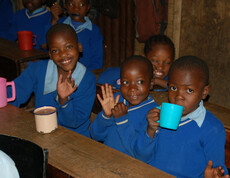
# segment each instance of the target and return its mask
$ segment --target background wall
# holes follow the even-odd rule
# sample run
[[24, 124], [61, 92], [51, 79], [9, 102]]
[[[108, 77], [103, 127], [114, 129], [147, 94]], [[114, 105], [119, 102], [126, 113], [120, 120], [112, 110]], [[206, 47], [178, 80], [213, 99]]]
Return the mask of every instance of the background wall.
[[210, 72], [210, 77], [211, 89], [209, 101], [217, 104], [226, 107], [230, 108], [230, 42], [230, 0], [185, 0], [182, 2], [181, 21], [180, 40], [179, 55], [195, 55], [205, 60], [209, 66]]
[[[205, 60], [208, 64], [210, 71], [210, 78], [211, 88], [209, 101], [225, 107], [230, 108], [230, 69], [230, 6], [230, 0], [169, 0], [168, 9], [168, 25], [165, 34], [169, 36], [174, 42], [176, 49], [176, 58], [185, 55], [195, 55]], [[119, 18], [115, 19], [112, 19], [102, 15], [96, 23], [100, 26], [104, 37], [104, 69], [111, 66], [119, 66], [122, 61], [128, 56], [134, 54], [143, 54], [143, 43], [139, 43], [135, 38], [135, 8], [133, 4], [133, 0], [119, 0], [120, 4], [119, 14]], [[20, 0], [15, 1], [15, 3], [17, 8], [23, 7]]]

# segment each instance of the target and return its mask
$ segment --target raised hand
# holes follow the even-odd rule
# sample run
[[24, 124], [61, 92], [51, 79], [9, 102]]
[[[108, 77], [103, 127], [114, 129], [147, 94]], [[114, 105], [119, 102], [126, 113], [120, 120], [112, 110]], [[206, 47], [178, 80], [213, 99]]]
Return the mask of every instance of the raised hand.
[[51, 8], [50, 8], [52, 16], [51, 23], [52, 25], [56, 24], [59, 19], [59, 14], [60, 16], [63, 12], [62, 8], [56, 1]]
[[204, 178], [229, 178], [229, 175], [225, 175], [224, 177], [224, 168], [223, 170], [221, 166], [220, 166], [216, 168], [213, 168], [213, 162], [210, 160], [207, 165], [204, 173]]
[[153, 138], [156, 130], [158, 129], [159, 125], [159, 123], [157, 122], [159, 119], [160, 114], [160, 110], [156, 108], [151, 109], [148, 113], [147, 116], [148, 125], [147, 132], [149, 135], [149, 136]]
[[98, 94], [97, 93], [97, 97], [102, 106], [104, 112], [107, 117], [111, 117], [112, 116], [112, 112], [111, 111], [118, 102], [120, 97], [120, 95], [117, 96], [115, 100], [114, 99], [112, 88], [112, 86], [107, 84], [107, 82], [104, 87], [102, 84], [101, 88], [102, 92], [102, 97]]
[[114, 117], [115, 118], [121, 117], [122, 116], [128, 113], [128, 107], [123, 103], [119, 103], [117, 104], [116, 104], [112, 110], [112, 114]]
[[77, 88], [77, 84], [75, 87], [75, 83], [73, 78], [71, 79], [72, 72], [70, 70], [66, 78], [64, 79], [62, 74], [60, 74], [57, 85], [57, 91], [59, 99], [59, 101], [61, 105], [65, 103], [68, 99], [68, 95], [69, 97]]

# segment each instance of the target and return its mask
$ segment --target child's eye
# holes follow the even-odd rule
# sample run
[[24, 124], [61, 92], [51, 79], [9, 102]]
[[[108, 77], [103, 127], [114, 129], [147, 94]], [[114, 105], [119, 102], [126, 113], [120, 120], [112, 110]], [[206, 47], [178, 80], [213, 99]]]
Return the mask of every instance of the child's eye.
[[170, 89], [171, 90], [173, 91], [177, 91], [177, 88], [175, 86], [171, 86]]
[[152, 60], [152, 64], [157, 64], [159, 62], [156, 60]]
[[52, 48], [51, 53], [58, 53], [58, 50], [57, 49], [53, 49]]
[[72, 49], [74, 47], [72, 45], [68, 45], [67, 47], [66, 45], [66, 49]]
[[139, 85], [143, 84], [145, 82], [142, 80], [138, 80], [137, 83]]
[[78, 6], [82, 7], [86, 4], [82, 3], [79, 3], [81, 4]]
[[192, 89], [187, 89], [187, 93], [190, 94], [194, 92]]
[[72, 3], [67, 4], [71, 7], [73, 7], [75, 5]]
[[128, 81], [122, 81], [123, 86], [124, 85], [128, 85]]

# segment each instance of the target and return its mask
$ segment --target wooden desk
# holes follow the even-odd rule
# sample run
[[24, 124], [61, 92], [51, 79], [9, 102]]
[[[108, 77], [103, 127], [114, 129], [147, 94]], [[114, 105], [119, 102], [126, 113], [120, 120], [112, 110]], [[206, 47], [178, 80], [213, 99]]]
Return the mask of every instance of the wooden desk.
[[39, 134], [35, 129], [34, 115], [30, 113], [8, 104], [5, 108], [0, 108], [0, 134], [4, 134], [21, 138], [31, 141], [44, 148], [48, 148], [49, 152], [48, 165], [48, 177], [98, 177], [172, 177], [164, 172], [120, 152], [95, 141], [85, 137], [70, 130], [60, 126], [58, 128], [54, 133], [48, 134]]
[[16, 63], [17, 67], [17, 74], [18, 76], [21, 72], [21, 63], [27, 62], [28, 61], [32, 61], [38, 59], [49, 58], [49, 56], [48, 52], [37, 49], [28, 50], [24, 51], [19, 49], [19, 47], [18, 43], [1, 38], [0, 39], [0, 57], [2, 57], [7, 58], [12, 60]]

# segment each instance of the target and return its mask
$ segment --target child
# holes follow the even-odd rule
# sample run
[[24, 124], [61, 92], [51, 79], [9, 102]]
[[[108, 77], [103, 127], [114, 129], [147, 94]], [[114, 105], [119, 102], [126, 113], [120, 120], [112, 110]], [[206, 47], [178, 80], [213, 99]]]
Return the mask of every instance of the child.
[[19, 106], [27, 101], [32, 93], [34, 92], [35, 96], [35, 107], [48, 106], [53, 106], [57, 108], [58, 124], [81, 134], [87, 136], [89, 136], [88, 128], [90, 123], [89, 119], [96, 94], [96, 78], [93, 73], [87, 70], [82, 64], [78, 62], [79, 51], [81, 51], [81, 44], [78, 43], [77, 36], [74, 30], [71, 26], [64, 24], [56, 24], [50, 28], [47, 34], [47, 43], [49, 48], [49, 52], [51, 60], [42, 60], [31, 63], [19, 77], [14, 80], [16, 89], [16, 100], [10, 104], [20, 107]]
[[20, 31], [32, 31], [34, 35], [38, 36], [37, 37], [37, 44], [33, 46], [35, 47], [33, 48], [40, 49], [41, 49], [41, 46], [46, 43], [46, 40], [44, 28], [46, 25], [50, 23], [51, 19], [51, 13], [46, 8], [43, 4], [45, 0], [22, 0], [23, 4], [25, 8], [18, 11], [14, 14], [13, 19], [12, 25], [5, 37], [5, 38], [10, 40], [12, 41], [16, 41], [18, 37], [17, 36], [17, 32]]
[[81, 63], [85, 65], [88, 70], [101, 69], [103, 65], [103, 38], [100, 30], [98, 26], [97, 25], [92, 23], [86, 15], [90, 8], [89, 0], [66, 0], [65, 5], [66, 8], [69, 15], [68, 17], [64, 17], [59, 19], [60, 11], [58, 7], [55, 6], [59, 6], [56, 2], [54, 5], [55, 7], [51, 7], [52, 17], [52, 24], [61, 23], [63, 23], [71, 25], [75, 30], [78, 36], [79, 41], [82, 45], [83, 49], [83, 55], [79, 60]]
[[160, 86], [161, 87], [165, 89], [155, 89], [155, 91], [167, 91], [168, 89], [167, 85], [168, 81], [168, 73], [171, 66], [174, 60], [175, 56], [175, 48], [173, 43], [170, 38], [164, 35], [158, 35], [150, 37], [145, 43], [144, 50], [144, 52], [146, 57], [152, 62], [154, 69], [154, 85]]
[[113, 98], [112, 87], [105, 83], [105, 89], [102, 85], [102, 93], [103, 99], [98, 94], [97, 96], [102, 106], [103, 110], [98, 114], [96, 118], [93, 122], [90, 127], [90, 133], [93, 139], [102, 142], [106, 145], [118, 150], [131, 156], [133, 156], [130, 151], [125, 148], [121, 138], [122, 137], [117, 130], [119, 128], [118, 126], [129, 123], [136, 131], [143, 130], [146, 122], [146, 116], [148, 111], [152, 108], [157, 106], [156, 102], [153, 99], [149, 93], [149, 89], [152, 83], [153, 69], [150, 61], [146, 58], [142, 56], [132, 56], [125, 60], [121, 66], [121, 93], [116, 93]]
[[210, 112], [204, 108], [202, 99], [205, 99], [209, 91], [209, 72], [207, 64], [202, 60], [194, 56], [184, 56], [175, 61], [172, 65], [169, 72], [169, 102], [180, 105], [184, 107], [183, 113], [179, 127], [176, 131], [160, 128], [158, 123], [160, 112], [160, 110], [156, 108], [151, 109], [147, 116], [148, 123], [147, 130], [137, 133], [128, 132], [126, 131], [130, 126], [123, 127], [118, 129], [120, 133], [127, 136], [122, 138], [127, 148], [133, 151], [133, 154], [143, 161], [168, 173], [178, 177], [200, 177], [204, 176], [205, 167], [210, 159], [214, 162], [214, 167], [221, 166], [227, 175], [228, 172], [224, 164], [225, 158], [225, 150], [226, 134], [222, 123]]
[[[151, 61], [154, 68], [154, 85], [160, 86], [160, 87], [164, 89], [153, 89], [156, 91], [167, 91], [167, 86], [168, 72], [171, 65], [174, 60], [175, 54], [175, 48], [173, 43], [170, 38], [164, 35], [156, 35], [151, 37], [145, 42], [144, 51], [145, 56]], [[107, 83], [112, 84], [114, 88], [119, 89], [120, 89], [120, 68], [118, 67], [112, 67], [110, 68], [109, 68], [99, 75], [98, 79], [98, 83], [104, 84]]]

